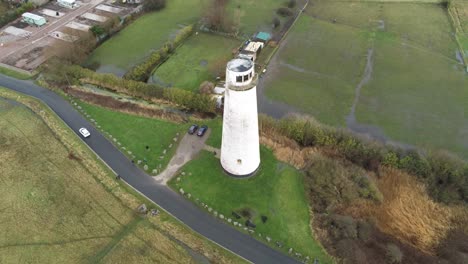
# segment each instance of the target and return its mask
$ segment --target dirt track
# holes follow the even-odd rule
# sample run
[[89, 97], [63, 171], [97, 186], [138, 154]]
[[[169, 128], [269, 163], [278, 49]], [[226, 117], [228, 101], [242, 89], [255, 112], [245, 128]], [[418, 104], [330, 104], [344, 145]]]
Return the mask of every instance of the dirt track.
[[175, 154], [170, 161], [166, 169], [158, 175], [154, 177], [158, 183], [165, 185], [175, 174], [181, 168], [189, 161], [191, 160], [204, 148], [206, 139], [208, 138], [211, 132], [211, 129], [208, 130], [203, 137], [199, 137], [196, 135], [191, 135], [187, 133], [180, 142]]

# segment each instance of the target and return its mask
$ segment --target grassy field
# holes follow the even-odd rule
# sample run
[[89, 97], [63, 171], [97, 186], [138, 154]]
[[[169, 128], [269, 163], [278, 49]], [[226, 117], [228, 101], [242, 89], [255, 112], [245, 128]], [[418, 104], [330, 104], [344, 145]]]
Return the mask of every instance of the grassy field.
[[[261, 167], [257, 175], [251, 178], [240, 180], [226, 176], [222, 171], [219, 161], [208, 152], [202, 152], [198, 158], [190, 162], [183, 168], [184, 172], [193, 173], [189, 176], [183, 176], [180, 181], [173, 180], [170, 184], [176, 189], [182, 188], [225, 216], [231, 217], [231, 211], [248, 211], [253, 221], [257, 226], [255, 232], [272, 238], [271, 244], [276, 241], [284, 243], [283, 249], [286, 250], [290, 247], [312, 258], [317, 257], [321, 263], [331, 263], [321, 247], [313, 237], [309, 226], [310, 216], [303, 183], [303, 175], [293, 168], [276, 161], [270, 150], [263, 148], [261, 150], [262, 160]], [[266, 222], [262, 224], [261, 215], [268, 217]], [[243, 218], [239, 220], [242, 224], [247, 220]]]
[[[468, 158], [468, 145], [466, 141], [468, 134], [468, 124], [466, 103], [468, 99], [468, 79], [462, 70], [455, 70], [456, 62], [440, 56], [429, 56], [426, 51], [413, 48], [385, 40], [377, 40], [375, 46], [380, 53], [376, 53], [375, 60], [375, 68], [371, 82], [363, 88], [360, 101], [357, 107], [357, 118], [359, 122], [380, 126], [392, 139], [430, 148], [440, 148], [450, 150]], [[392, 79], [389, 83], [388, 72], [392, 72]]]
[[457, 46], [453, 38], [452, 29], [447, 13], [440, 5], [430, 4], [398, 3], [369, 3], [316, 0], [314, 5], [308, 8], [286, 39], [286, 46], [279, 50], [270, 67], [273, 72], [267, 83], [266, 96], [296, 106], [301, 110], [312, 115], [323, 123], [344, 126], [346, 117], [349, 113], [356, 95], [354, 90], [363, 77], [367, 51], [372, 48], [373, 54], [370, 66], [372, 70], [369, 82], [362, 87], [356, 106], [356, 118], [358, 122], [379, 127], [387, 137], [393, 140], [430, 148], [443, 148], [468, 157], [468, 146], [465, 140], [468, 129], [464, 104], [467, 98], [468, 79], [456, 57]]
[[279, 50], [279, 56], [273, 59], [269, 67], [270, 75], [265, 83], [267, 96], [272, 99], [294, 105], [300, 109], [315, 116], [320, 121], [335, 125], [343, 125], [353, 100], [355, 86], [359, 81], [361, 73], [365, 63], [366, 50], [369, 45], [366, 36], [356, 29], [348, 26], [341, 26], [314, 19], [308, 16], [303, 16], [298, 22], [286, 41], [286, 45]]
[[88, 60], [87, 64], [95, 63], [99, 63], [101, 67], [100, 71], [121, 74], [122, 75], [134, 65], [140, 62], [154, 50], [156, 50], [169, 39], [185, 24], [194, 23], [200, 18], [206, 0], [173, 0], [167, 1], [167, 5], [163, 10], [147, 14], [139, 18], [100, 46], [93, 52]]
[[457, 16], [460, 21], [461, 27], [465, 34], [468, 34], [468, 2], [461, 0], [456, 0], [458, 1], [454, 1], [453, 4], [457, 12]]
[[[165, 168], [167, 164], [175, 152], [178, 142], [173, 142], [178, 132], [182, 137], [189, 125], [183, 125], [162, 120], [143, 117], [113, 111], [103, 108], [81, 102], [79, 104], [101, 127], [105, 131], [110, 133], [117, 141], [121, 143], [121, 147], [127, 148], [122, 151], [128, 155], [131, 150], [131, 155], [135, 155], [134, 161], [142, 160], [141, 166], [145, 165], [144, 160], [146, 157], [148, 168], [148, 174], [154, 169], [160, 170]], [[163, 155], [164, 150], [166, 150], [166, 154]], [[150, 146], [147, 151], [146, 146]], [[168, 147], [172, 144], [171, 148]], [[159, 158], [165, 156], [161, 159]]]
[[455, 23], [459, 23], [459, 39], [465, 51], [465, 55], [468, 56], [468, 6], [468, 2], [463, 0], [455, 0], [457, 1], [452, 1], [451, 7], [452, 13], [454, 17]]
[[214, 81], [218, 73], [223, 73], [227, 62], [232, 56], [232, 50], [240, 46], [240, 41], [215, 35], [207, 34], [193, 35], [180, 47], [176, 51], [171, 57], [154, 72], [152, 78], [153, 82], [160, 83], [166, 86], [172, 86], [180, 88], [187, 89], [194, 91], [198, 91], [199, 86], [204, 80]]
[[0, 99], [0, 164], [2, 171], [0, 186], [1, 197], [0, 202], [1, 214], [0, 235], [0, 263], [139, 263], [194, 262], [188, 252], [169, 237], [156, 225], [145, 218], [139, 216], [112, 193], [118, 192], [119, 186], [109, 189], [96, 179], [94, 173], [83, 166], [76, 160], [70, 158], [69, 152], [61, 143], [42, 120], [27, 108], [15, 102]]
[[272, 28], [272, 24], [273, 18], [277, 16], [275, 11], [280, 7], [285, 6], [286, 1], [280, 0], [265, 0], [261, 1], [243, 0], [233, 0], [229, 2], [228, 7], [228, 11], [231, 16], [234, 20], [239, 22], [239, 30], [240, 32], [249, 36], [258, 31], [264, 31], [271, 32]]

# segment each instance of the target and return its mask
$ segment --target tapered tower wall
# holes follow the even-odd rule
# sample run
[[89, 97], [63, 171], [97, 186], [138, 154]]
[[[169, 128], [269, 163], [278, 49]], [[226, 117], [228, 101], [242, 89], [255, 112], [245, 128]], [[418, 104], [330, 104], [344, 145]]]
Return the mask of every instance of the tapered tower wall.
[[257, 82], [257, 76], [255, 75], [253, 62], [246, 59], [234, 59], [228, 63], [226, 71], [226, 87], [224, 101], [224, 108], [222, 138], [221, 157], [221, 164], [225, 171], [233, 176], [240, 177], [244, 177], [249, 176], [256, 172], [260, 164], [260, 152], [258, 123], [257, 100], [256, 86]]

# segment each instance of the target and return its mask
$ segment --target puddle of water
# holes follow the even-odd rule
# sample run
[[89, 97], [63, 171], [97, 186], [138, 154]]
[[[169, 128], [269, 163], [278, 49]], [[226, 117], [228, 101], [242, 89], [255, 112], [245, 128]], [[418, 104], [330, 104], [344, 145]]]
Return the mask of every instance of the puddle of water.
[[463, 57], [460, 51], [458, 49], [455, 51], [455, 55], [456, 59], [459, 63], [459, 64], [463, 64], [464, 63], [463, 61]]
[[151, 74], [149, 78], [147, 82], [147, 83], [151, 84], [155, 84], [161, 86], [161, 87], [170, 88], [172, 87], [172, 85], [171, 83], [167, 83], [165, 82], [161, 79], [155, 74]]

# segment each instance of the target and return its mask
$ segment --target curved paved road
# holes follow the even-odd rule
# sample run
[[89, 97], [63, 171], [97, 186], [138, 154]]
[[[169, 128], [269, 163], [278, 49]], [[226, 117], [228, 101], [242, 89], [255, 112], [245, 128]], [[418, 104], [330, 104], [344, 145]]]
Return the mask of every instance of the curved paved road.
[[7, 88], [38, 98], [47, 104], [66, 123], [77, 133], [79, 127], [87, 127], [92, 136], [85, 141], [104, 161], [130, 185], [163, 208], [195, 231], [233, 252], [254, 263], [282, 264], [289, 263], [297, 263], [299, 262], [275, 250], [247, 235], [242, 233], [198, 208], [190, 202], [167, 187], [157, 184], [155, 180], [132, 164], [130, 160], [111, 143], [62, 97], [51, 91], [36, 85], [31, 82], [18, 80], [0, 74], [0, 85]]

